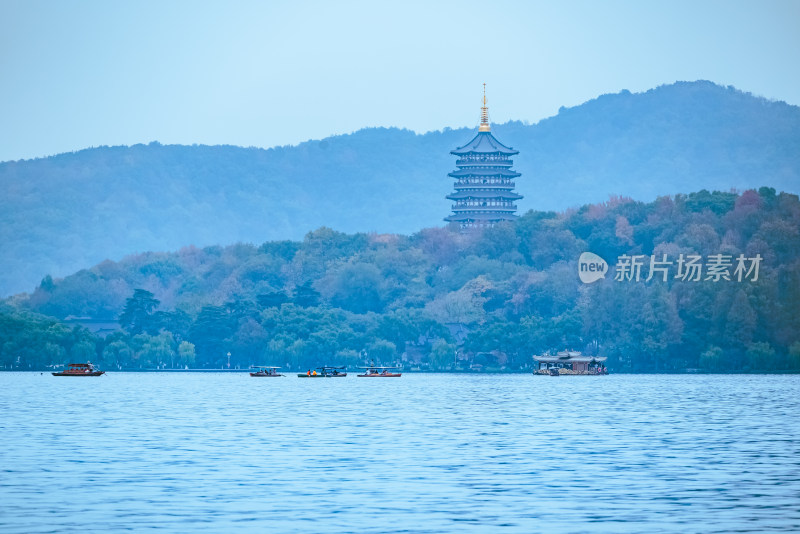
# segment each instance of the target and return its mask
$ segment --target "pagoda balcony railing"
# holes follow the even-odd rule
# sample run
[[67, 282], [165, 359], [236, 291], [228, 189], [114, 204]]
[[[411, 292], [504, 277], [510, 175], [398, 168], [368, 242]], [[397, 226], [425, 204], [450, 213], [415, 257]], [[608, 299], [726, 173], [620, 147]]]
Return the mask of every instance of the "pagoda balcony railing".
[[[484, 192], [486, 194], [482, 194], [482, 192], [464, 191], [455, 194], [463, 193], [464, 196], [450, 199], [457, 204], [490, 205], [501, 205], [505, 203], [510, 203], [518, 199], [515, 198], [508, 198], [508, 196], [513, 197], [519, 196], [515, 193], [511, 192]], [[503, 195], [505, 193], [508, 195]]]
[[462, 160], [468, 161], [485, 162], [508, 161], [510, 160], [507, 156], [491, 155], [476, 155], [465, 155], [460, 158]]
[[453, 172], [458, 172], [462, 173], [456, 178], [463, 179], [470, 177], [476, 178], [481, 177], [501, 176], [505, 179], [510, 179], [518, 177], [520, 174], [510, 169], [494, 167], [493, 168], [479, 167], [471, 167], [460, 169]]
[[479, 228], [488, 228], [493, 227], [496, 223], [492, 221], [471, 221], [467, 222], [462, 222], [459, 227], [463, 230]]
[[482, 164], [480, 165], [475, 165], [465, 164], [460, 162], [456, 162], [457, 170], [462, 171], [488, 171], [495, 172], [508, 170], [514, 172], [515, 172], [512, 168], [513, 163], [509, 162], [508, 164], [499, 164], [488, 167]]
[[513, 165], [513, 161], [508, 159], [501, 160], [501, 159], [492, 160], [484, 159], [461, 158], [456, 161], [456, 166], [461, 167], [470, 167], [481, 166], [485, 167], [490, 166], [494, 167], [497, 166], [510, 167]]
[[[466, 196], [463, 197], [451, 198], [451, 200], [460, 205], [500, 205], [509, 204], [518, 199], [515, 198], [509, 198], [499, 195], [483, 195], [478, 192], [477, 193], [471, 192], [465, 192]], [[517, 196], [516, 194], [511, 194], [512, 197]]]
[[454, 182], [453, 186], [457, 189], [513, 189], [516, 184], [512, 181], [508, 180], [508, 181], [493, 182], [489, 181], [485, 182], [469, 181], [460, 181]]
[[460, 165], [465, 168], [458, 170], [475, 171], [488, 171], [493, 173], [498, 172], [505, 170], [511, 170], [506, 168], [510, 166], [512, 162], [508, 162], [510, 165], [499, 165], [495, 164], [491, 165], [484, 164]]
[[511, 200], [484, 199], [476, 198], [472, 200], [459, 199], [453, 204], [453, 208], [476, 207], [516, 207]]
[[517, 210], [517, 206], [514, 204], [502, 206], [475, 206], [455, 204], [451, 206], [451, 210], [456, 213], [466, 213], [473, 212], [477, 213], [498, 212], [505, 212], [512, 213]]

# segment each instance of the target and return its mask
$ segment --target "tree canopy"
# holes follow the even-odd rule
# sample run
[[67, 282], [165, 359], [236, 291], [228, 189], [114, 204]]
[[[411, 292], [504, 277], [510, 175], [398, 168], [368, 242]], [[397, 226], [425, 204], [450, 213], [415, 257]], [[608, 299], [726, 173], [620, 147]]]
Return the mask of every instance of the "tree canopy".
[[[399, 363], [424, 369], [520, 369], [531, 365], [532, 355], [569, 348], [608, 357], [609, 367], [617, 371], [746, 370], [790, 370], [799, 366], [800, 314], [800, 203], [797, 196], [766, 187], [741, 193], [701, 191], [642, 203], [619, 197], [561, 213], [529, 211], [516, 221], [465, 234], [450, 228], [430, 228], [408, 236], [392, 234], [346, 234], [325, 228], [309, 233], [302, 241], [182, 249], [173, 253], [147, 253], [97, 265], [64, 278], [47, 277], [32, 294], [11, 298], [0, 308], [0, 356], [6, 368], [39, 368], [89, 356], [113, 368], [224, 366], [240, 367], [266, 363], [301, 368], [337, 362], [350, 365]], [[580, 282], [578, 257], [589, 250], [608, 261], [607, 276], [590, 284]], [[91, 326], [91, 321], [118, 322], [119, 330], [104, 337], [93, 335], [81, 325]], [[691, 262], [706, 270], [688, 277]], [[727, 261], [727, 270], [714, 276], [712, 271]]]

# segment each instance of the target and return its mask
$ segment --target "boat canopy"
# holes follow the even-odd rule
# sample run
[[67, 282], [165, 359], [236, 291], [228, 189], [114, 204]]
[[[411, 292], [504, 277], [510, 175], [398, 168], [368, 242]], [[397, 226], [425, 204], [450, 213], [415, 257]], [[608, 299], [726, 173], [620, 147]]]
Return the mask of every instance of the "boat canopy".
[[608, 357], [603, 357], [584, 355], [577, 353], [565, 355], [560, 353], [554, 356], [549, 355], [533, 356], [534, 361], [545, 363], [601, 363], [606, 361]]

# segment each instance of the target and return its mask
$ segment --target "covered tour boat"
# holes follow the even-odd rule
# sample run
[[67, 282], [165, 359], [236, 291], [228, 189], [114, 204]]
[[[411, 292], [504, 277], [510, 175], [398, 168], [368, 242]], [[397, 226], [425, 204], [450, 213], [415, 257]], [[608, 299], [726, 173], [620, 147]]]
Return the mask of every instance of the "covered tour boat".
[[365, 372], [362, 374], [358, 374], [357, 377], [400, 377], [402, 373], [399, 372], [399, 367], [373, 366], [363, 368]]
[[609, 374], [605, 363], [608, 358], [581, 354], [583, 353], [576, 351], [561, 351], [554, 355], [542, 355], [534, 356], [534, 374], [541, 375], [557, 376], [566, 375], [602, 375]]
[[300, 373], [296, 376], [303, 378], [326, 378], [347, 377], [346, 366], [323, 366], [316, 368], [314, 371], [310, 370], [305, 373]]
[[268, 366], [252, 366], [252, 368], [257, 370], [254, 372], [250, 372], [250, 377], [280, 377], [285, 376], [277, 372], [280, 367]]
[[59, 372], [53, 372], [52, 376], [99, 376], [104, 374], [104, 372], [95, 368], [91, 362], [85, 363], [69, 363], [67, 369]]

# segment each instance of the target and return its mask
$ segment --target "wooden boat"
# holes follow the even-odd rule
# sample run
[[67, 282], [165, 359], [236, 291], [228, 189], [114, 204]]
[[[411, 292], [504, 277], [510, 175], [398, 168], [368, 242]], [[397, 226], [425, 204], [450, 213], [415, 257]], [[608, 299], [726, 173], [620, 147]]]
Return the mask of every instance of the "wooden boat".
[[72, 363], [68, 364], [68, 368], [66, 370], [52, 373], [53, 376], [99, 376], [105, 373], [102, 371], [98, 370], [89, 362], [85, 363]]
[[307, 373], [300, 373], [296, 376], [303, 378], [328, 378], [347, 377], [346, 366], [324, 366], [316, 368], [314, 371], [309, 370]]
[[358, 374], [357, 377], [400, 377], [402, 373], [396, 371], [400, 367], [372, 366], [363, 368], [365, 373], [361, 374]]
[[254, 372], [250, 372], [250, 377], [280, 377], [285, 376], [276, 372], [281, 367], [267, 366], [253, 366], [252, 368], [258, 370]]

